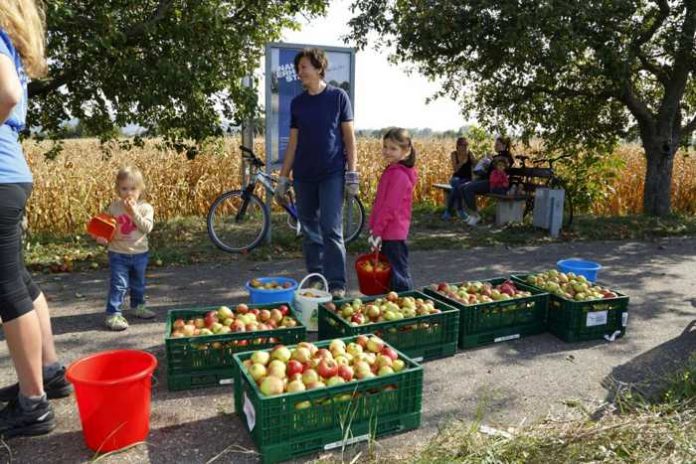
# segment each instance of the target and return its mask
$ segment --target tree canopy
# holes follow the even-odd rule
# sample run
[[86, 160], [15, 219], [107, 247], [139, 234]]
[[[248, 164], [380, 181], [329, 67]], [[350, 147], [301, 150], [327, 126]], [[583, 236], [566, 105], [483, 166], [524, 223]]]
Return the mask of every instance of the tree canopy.
[[376, 42], [393, 47], [395, 61], [414, 64], [425, 76], [445, 79], [441, 94], [457, 98], [466, 114], [475, 114], [478, 120], [489, 127], [504, 126], [517, 128], [525, 137], [541, 136], [550, 149], [567, 149], [573, 146], [607, 149], [633, 129], [639, 134], [646, 152], [647, 163], [644, 208], [647, 213], [661, 215], [669, 212], [673, 157], [680, 145], [688, 142], [696, 126], [696, 53], [694, 46], [696, 27], [696, 0], [587, 0], [583, 1], [545, 0], [394, 1], [390, 0], [354, 0], [351, 39], [361, 47], [367, 46], [369, 37], [377, 37]]
[[298, 14], [313, 15], [323, 14], [327, 2], [322, 0], [196, 0], [120, 0], [106, 1], [84, 0], [59, 0], [46, 2], [49, 74], [45, 80], [30, 82], [29, 124], [50, 135], [59, 136], [67, 121], [77, 117], [90, 133], [111, 134], [115, 123], [119, 128], [132, 123], [144, 127], [147, 135], [162, 136], [173, 141], [189, 139], [197, 141], [222, 132], [222, 120], [238, 121], [258, 110], [256, 92], [241, 85], [241, 79], [256, 70], [266, 42], [279, 40], [283, 28], [297, 26], [295, 19]]

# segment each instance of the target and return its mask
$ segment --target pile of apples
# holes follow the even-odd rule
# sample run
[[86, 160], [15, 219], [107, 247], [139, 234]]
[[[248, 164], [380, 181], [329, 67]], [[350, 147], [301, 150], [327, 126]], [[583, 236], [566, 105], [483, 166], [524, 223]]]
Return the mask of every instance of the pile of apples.
[[619, 295], [607, 288], [593, 284], [587, 280], [585, 276], [572, 273], [563, 273], [556, 270], [550, 270], [538, 274], [534, 274], [527, 276], [526, 281], [530, 284], [563, 298], [570, 300], [581, 301], [586, 301], [602, 299], [616, 298]]
[[249, 281], [249, 285], [254, 288], [268, 290], [282, 290], [290, 288], [293, 286], [292, 282], [287, 281], [282, 283], [275, 281], [269, 281], [264, 283], [258, 279], [253, 279]]
[[[329, 387], [355, 381], [390, 375], [403, 370], [406, 366], [405, 362], [399, 358], [398, 353], [381, 339], [375, 336], [359, 335], [354, 341], [347, 344], [341, 339], [333, 339], [326, 348], [319, 348], [311, 342], [302, 342], [292, 348], [277, 344], [272, 350], [260, 350], [253, 353], [250, 358], [243, 362], [243, 366], [259, 387], [262, 395], [271, 396]], [[295, 406], [301, 409], [310, 405], [299, 403]]]
[[366, 272], [371, 274], [375, 272], [382, 273], [387, 271], [390, 269], [390, 265], [388, 263], [378, 260], [375, 261], [371, 260], [365, 260], [359, 264], [362, 269]]
[[338, 307], [333, 303], [326, 303], [325, 307], [339, 315], [353, 326], [357, 326], [386, 321], [394, 321], [411, 318], [418, 316], [434, 314], [441, 312], [435, 305], [432, 300], [426, 300], [409, 296], [400, 297], [396, 292], [390, 292], [383, 298], [379, 298], [367, 303], [363, 303], [361, 299], [356, 299], [349, 303], [345, 303]]
[[287, 305], [280, 305], [276, 308], [268, 309], [249, 308], [246, 304], [238, 304], [233, 312], [228, 306], [222, 306], [216, 310], [209, 311], [202, 317], [186, 320], [177, 318], [172, 324], [171, 338], [176, 338], [206, 336], [224, 334], [236, 332], [250, 332], [280, 328], [289, 328], [297, 326], [297, 320], [291, 316]]
[[506, 300], [531, 296], [531, 292], [518, 289], [513, 281], [506, 280], [502, 283], [494, 286], [489, 282], [483, 282], [477, 281], [469, 282], [465, 282], [459, 285], [455, 285], [444, 283], [432, 284], [431, 289], [447, 297], [457, 301], [464, 305], [473, 305], [495, 301]]

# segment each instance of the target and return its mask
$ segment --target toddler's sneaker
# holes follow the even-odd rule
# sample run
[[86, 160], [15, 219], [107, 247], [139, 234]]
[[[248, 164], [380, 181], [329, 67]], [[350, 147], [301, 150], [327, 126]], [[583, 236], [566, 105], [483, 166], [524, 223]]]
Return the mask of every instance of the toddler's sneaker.
[[113, 331], [121, 331], [126, 330], [129, 326], [128, 321], [120, 314], [114, 314], [106, 317], [105, 322], [106, 327]]
[[445, 210], [442, 215], [441, 218], [443, 221], [449, 221], [451, 218], [451, 213], [447, 210]]
[[151, 319], [155, 317], [156, 313], [146, 308], [145, 304], [141, 304], [131, 311], [134, 316], [141, 319]]
[[473, 213], [468, 217], [467, 221], [466, 221], [469, 226], [476, 226], [480, 220], [480, 217], [478, 213]]

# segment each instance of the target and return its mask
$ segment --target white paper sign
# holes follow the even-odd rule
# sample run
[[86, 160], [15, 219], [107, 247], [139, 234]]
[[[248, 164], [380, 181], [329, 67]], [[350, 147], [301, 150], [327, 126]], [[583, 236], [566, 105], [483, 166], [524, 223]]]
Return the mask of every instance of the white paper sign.
[[608, 320], [608, 311], [606, 310], [604, 311], [599, 311], [591, 312], [587, 313], [586, 326], [587, 327], [597, 326], [602, 325], [606, 325]]
[[628, 313], [629, 312], [625, 312], [623, 313], [622, 314], [622, 325], [623, 327], [627, 327]]
[[365, 434], [363, 435], [344, 440], [341, 440], [324, 445], [324, 450], [328, 450], [343, 446], [347, 446], [358, 442], [368, 440], [369, 438], [369, 434]]
[[494, 339], [494, 343], [496, 343], [511, 340], [520, 338], [520, 334], [515, 334], [511, 335], [498, 337]]
[[244, 399], [243, 410], [246, 416], [247, 420], [247, 424], [249, 428], [249, 431], [252, 431], [255, 426], [255, 410], [253, 405], [244, 391]]

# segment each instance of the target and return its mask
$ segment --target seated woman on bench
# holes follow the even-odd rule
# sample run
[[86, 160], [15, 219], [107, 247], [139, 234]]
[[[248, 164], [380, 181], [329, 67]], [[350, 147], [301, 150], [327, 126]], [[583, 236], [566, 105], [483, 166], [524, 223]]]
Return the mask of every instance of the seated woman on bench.
[[500, 136], [496, 138], [494, 149], [496, 153], [492, 159], [485, 172], [480, 173], [481, 179], [472, 181], [460, 186], [457, 190], [457, 194], [462, 197], [469, 212], [469, 216], [466, 223], [471, 226], [475, 225], [480, 221], [480, 217], [477, 212], [475, 198], [478, 195], [490, 193], [490, 187], [489, 178], [495, 167], [497, 161], [505, 161], [509, 169], [514, 163], [514, 158], [510, 152], [511, 144], [510, 138]]
[[473, 154], [468, 147], [468, 140], [464, 137], [459, 137], [456, 141], [456, 150], [451, 153], [451, 162], [454, 173], [449, 182], [452, 188], [447, 199], [447, 206], [442, 218], [444, 220], [449, 220], [454, 214], [455, 203], [457, 208], [457, 214], [461, 217], [465, 219], [467, 216], [463, 209], [463, 204], [462, 197], [457, 194], [457, 189], [461, 186], [469, 182], [473, 179], [473, 171], [476, 161]]

